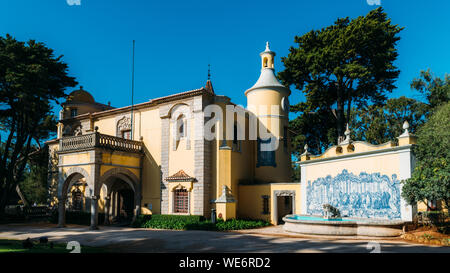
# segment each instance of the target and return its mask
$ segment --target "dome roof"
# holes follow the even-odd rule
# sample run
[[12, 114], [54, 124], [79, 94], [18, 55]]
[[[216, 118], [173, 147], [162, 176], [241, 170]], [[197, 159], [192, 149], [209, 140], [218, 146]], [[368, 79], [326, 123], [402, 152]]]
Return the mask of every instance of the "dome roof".
[[257, 81], [249, 90], [266, 87], [284, 87], [278, 80], [275, 75], [273, 69], [267, 68], [263, 68], [261, 71], [260, 77]]
[[67, 101], [76, 102], [95, 103], [95, 101], [93, 97], [90, 93], [85, 90], [84, 91], [82, 86], [81, 85], [79, 90], [72, 91], [69, 95]]
[[251, 91], [257, 89], [273, 89], [278, 90], [282, 92], [284, 91], [290, 94], [290, 90], [283, 85], [279, 82], [275, 75], [274, 68], [274, 60], [275, 52], [271, 51], [267, 41], [265, 51], [261, 52], [260, 54], [262, 61], [262, 67], [260, 76], [256, 83], [244, 93], [246, 95]]

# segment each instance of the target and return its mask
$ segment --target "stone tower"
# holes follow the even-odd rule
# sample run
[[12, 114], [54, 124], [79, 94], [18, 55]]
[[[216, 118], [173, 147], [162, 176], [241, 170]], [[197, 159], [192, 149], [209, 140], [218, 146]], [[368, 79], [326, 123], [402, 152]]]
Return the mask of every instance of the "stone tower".
[[258, 128], [258, 138], [256, 150], [256, 164], [255, 179], [268, 182], [281, 180], [286, 182], [291, 180], [291, 161], [290, 144], [288, 134], [289, 116], [289, 100], [290, 90], [281, 84], [275, 76], [274, 63], [275, 52], [271, 51], [267, 41], [265, 51], [260, 53], [261, 61], [261, 73], [259, 78], [255, 84], [245, 92], [247, 99], [247, 108], [259, 119]]

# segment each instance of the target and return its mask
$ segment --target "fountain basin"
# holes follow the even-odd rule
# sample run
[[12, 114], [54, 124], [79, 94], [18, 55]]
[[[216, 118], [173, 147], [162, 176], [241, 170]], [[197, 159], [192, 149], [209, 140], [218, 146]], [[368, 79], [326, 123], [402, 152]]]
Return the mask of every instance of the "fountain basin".
[[349, 236], [394, 237], [402, 234], [405, 222], [400, 220], [373, 219], [365, 218], [359, 218], [345, 217], [338, 219], [325, 219], [320, 216], [304, 215], [287, 215], [282, 219], [285, 223], [283, 227], [285, 231], [305, 234], [324, 235]]

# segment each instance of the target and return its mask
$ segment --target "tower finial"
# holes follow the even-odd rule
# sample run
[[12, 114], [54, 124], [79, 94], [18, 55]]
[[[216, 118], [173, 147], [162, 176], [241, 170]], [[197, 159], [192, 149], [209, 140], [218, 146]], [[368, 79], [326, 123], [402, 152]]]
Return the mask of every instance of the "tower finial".
[[268, 40], [267, 42], [266, 40], [266, 51], [270, 51], [269, 44]]
[[210, 69], [210, 64], [208, 64], [208, 82], [211, 78]]

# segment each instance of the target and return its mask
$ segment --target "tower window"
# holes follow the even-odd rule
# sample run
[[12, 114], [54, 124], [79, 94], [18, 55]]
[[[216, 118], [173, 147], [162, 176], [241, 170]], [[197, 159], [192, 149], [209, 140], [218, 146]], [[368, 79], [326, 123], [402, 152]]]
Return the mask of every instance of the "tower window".
[[263, 140], [259, 138], [258, 137], [257, 144], [257, 166], [255, 167], [266, 166], [271, 166], [276, 167], [275, 152], [275, 150], [271, 150], [265, 151], [267, 150], [261, 150], [261, 145], [263, 144], [267, 144], [271, 143], [272, 139], [273, 138], [268, 138], [267, 140]]
[[71, 117], [73, 117], [77, 116], [77, 108], [73, 108], [69, 111], [71, 111], [70, 114], [71, 112]]
[[266, 56], [263, 61], [263, 65], [264, 67], [268, 67], [268, 59]]

